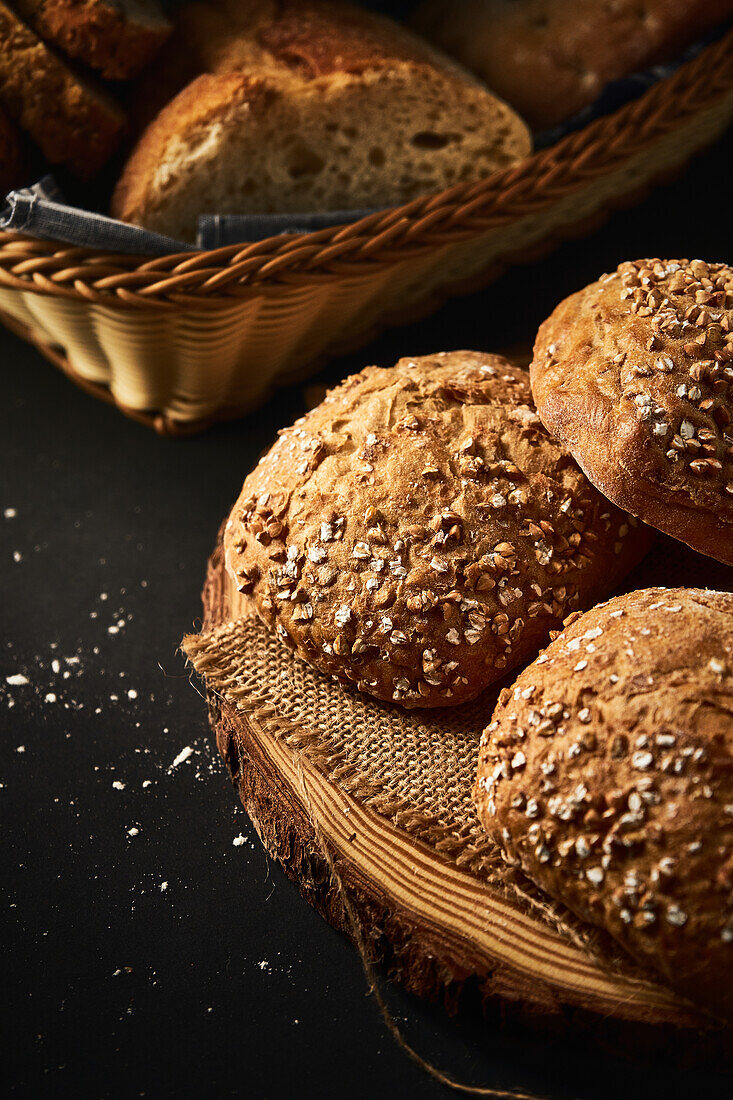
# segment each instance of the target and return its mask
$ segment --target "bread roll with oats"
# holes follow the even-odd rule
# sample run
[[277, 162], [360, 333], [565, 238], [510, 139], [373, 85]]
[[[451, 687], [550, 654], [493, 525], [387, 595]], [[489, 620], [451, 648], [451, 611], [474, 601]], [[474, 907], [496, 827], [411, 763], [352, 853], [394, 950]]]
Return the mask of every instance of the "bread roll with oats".
[[186, 4], [178, 14], [176, 33], [144, 88], [144, 98], [160, 104], [160, 96], [176, 96], [147, 127], [122, 174], [112, 202], [113, 216], [180, 239], [194, 240], [198, 215], [206, 213], [237, 214], [343, 210], [394, 205], [465, 180], [477, 180], [528, 155], [532, 142], [523, 121], [470, 74], [395, 23], [346, 3], [317, 0], [248, 0], [211, 0]]
[[512, 667], [531, 658], [567, 613], [607, 593], [642, 556], [650, 541], [646, 530], [610, 504], [590, 485], [566, 451], [543, 429], [533, 405], [526, 372], [500, 357], [468, 351], [400, 360], [393, 369], [367, 368], [330, 392], [319, 406], [287, 429], [247, 479], [224, 532], [227, 569], [265, 623], [304, 660], [364, 692], [409, 708], [454, 705], [475, 697]]
[[660, 530], [729, 565], [733, 563], [733, 269], [726, 264], [700, 261], [650, 259], [621, 264], [617, 270], [563, 301], [539, 329], [531, 369], [532, 388], [538, 411], [547, 429], [567, 446], [592, 483], [616, 504]]
[[605, 928], [635, 957], [657, 970], [668, 984], [690, 998], [724, 1015], [733, 1016], [733, 594], [692, 589], [647, 589], [626, 594], [567, 621], [565, 629], [500, 697], [492, 721], [482, 737], [475, 794], [479, 817], [490, 834], [501, 844], [508, 862], [519, 865], [541, 887], [584, 919]]

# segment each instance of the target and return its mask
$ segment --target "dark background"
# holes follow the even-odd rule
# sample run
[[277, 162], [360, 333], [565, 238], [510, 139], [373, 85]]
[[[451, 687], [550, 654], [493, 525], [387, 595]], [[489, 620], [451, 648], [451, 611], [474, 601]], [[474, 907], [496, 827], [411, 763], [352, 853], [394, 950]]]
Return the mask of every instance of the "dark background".
[[[204, 703], [190, 682], [177, 648], [181, 636], [195, 625], [207, 554], [248, 468], [278, 428], [302, 411], [302, 388], [276, 395], [262, 411], [189, 440], [164, 440], [79, 391], [33, 350], [2, 330], [0, 341], [5, 397], [0, 414], [2, 621], [0, 805], [2, 816], [2, 1091], [25, 1096], [132, 1097], [435, 1097], [449, 1094], [406, 1059], [390, 1038], [367, 991], [357, 953], [304, 903], [278, 867], [269, 861], [237, 802], [209, 737]], [[387, 366], [399, 356], [465, 347], [492, 350], [528, 340], [557, 301], [624, 259], [649, 256], [731, 259], [733, 240], [727, 197], [733, 139], [729, 136], [691, 167], [685, 177], [583, 241], [567, 244], [544, 261], [516, 269], [488, 290], [448, 305], [426, 322], [388, 333], [358, 353], [334, 362], [320, 378], [334, 380], [372, 361]], [[684, 1041], [654, 1060], [609, 1052], [593, 1042], [522, 1034], [486, 1022], [470, 1003], [456, 1020], [390, 986], [389, 1003], [406, 1036], [422, 1053], [464, 1081], [527, 1089], [551, 1098], [729, 1097], [732, 1083], [709, 1061], [689, 1072], [676, 1064], [689, 1055]], [[26, 676], [27, 685], [7, 685], [6, 676]], [[175, 767], [172, 763], [186, 746], [194, 751]]]

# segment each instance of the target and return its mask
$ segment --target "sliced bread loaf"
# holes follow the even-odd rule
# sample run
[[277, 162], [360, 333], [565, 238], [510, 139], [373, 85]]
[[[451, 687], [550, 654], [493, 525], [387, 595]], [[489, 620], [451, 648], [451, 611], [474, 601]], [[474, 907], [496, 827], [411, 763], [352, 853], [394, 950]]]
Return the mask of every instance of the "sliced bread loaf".
[[15, 122], [28, 132], [51, 164], [63, 164], [82, 179], [90, 179], [104, 165], [118, 144], [125, 128], [125, 115], [119, 106], [106, 93], [78, 74], [56, 55], [4, 2], [0, 0], [0, 103]]
[[195, 3], [181, 11], [180, 28], [163, 57], [159, 80], [168, 87], [199, 73], [148, 126], [124, 170], [113, 199], [113, 215], [182, 239], [193, 239], [200, 213], [292, 212], [386, 206], [462, 181], [477, 179], [521, 159], [530, 151], [530, 137], [524, 122], [469, 75], [391, 22], [343, 3], [285, 0], [277, 5], [261, 0], [243, 6], [220, 0], [215, 5]]

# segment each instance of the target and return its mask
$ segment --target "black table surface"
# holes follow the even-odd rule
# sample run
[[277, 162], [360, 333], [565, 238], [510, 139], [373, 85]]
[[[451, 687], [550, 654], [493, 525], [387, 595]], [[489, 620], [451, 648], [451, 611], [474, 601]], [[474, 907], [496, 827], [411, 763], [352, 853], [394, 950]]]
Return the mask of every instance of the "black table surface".
[[[204, 567], [220, 524], [256, 455], [303, 409], [303, 387], [279, 393], [250, 417], [183, 441], [160, 438], [78, 390], [33, 350], [3, 330], [0, 341], [5, 388], [0, 433], [3, 637], [0, 675], [2, 850], [2, 1078], [13, 1095], [64, 1096], [438, 1097], [449, 1093], [404, 1056], [388, 1033], [366, 986], [356, 950], [309, 908], [278, 866], [268, 859], [235, 796], [208, 732], [205, 705], [177, 649], [182, 635], [197, 624]], [[675, 182], [585, 239], [567, 244], [541, 262], [516, 268], [487, 290], [448, 304], [427, 321], [389, 332], [356, 354], [334, 361], [318, 380], [333, 381], [371, 362], [387, 365], [402, 355], [465, 347], [492, 350], [531, 341], [537, 326], [558, 300], [629, 257], [682, 256], [731, 260], [733, 249], [726, 166], [733, 148], [730, 134]], [[469, 1004], [454, 1018], [390, 985], [390, 1007], [410, 1044], [463, 1082], [529, 1090], [549, 1098], [730, 1096], [732, 1082], [710, 1062], [691, 1071], [666, 1058], [625, 1057], [588, 1041], [502, 1030]]]

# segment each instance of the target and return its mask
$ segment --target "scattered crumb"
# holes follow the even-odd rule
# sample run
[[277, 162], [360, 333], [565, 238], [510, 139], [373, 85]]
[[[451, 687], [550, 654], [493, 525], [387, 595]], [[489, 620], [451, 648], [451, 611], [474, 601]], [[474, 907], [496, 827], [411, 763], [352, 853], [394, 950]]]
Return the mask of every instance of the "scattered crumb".
[[18, 753], [25, 753], [26, 749], [25, 750], [25, 745], [21, 745], [17, 746], [16, 751]]
[[54, 703], [57, 701], [57, 697], [55, 693], [50, 692], [45, 695], [45, 703]]
[[246, 842], [246, 838], [241, 834], [233, 839], [233, 846], [238, 847], [244, 845]]
[[175, 768], [188, 759], [192, 755], [194, 750], [191, 746], [187, 746], [181, 750], [172, 763], [171, 768]]
[[118, 780], [112, 781], [112, 787], [117, 790], [125, 790], [125, 783]]
[[159, 888], [161, 892], [164, 892], [168, 887], [168, 882], [166, 881], [162, 881]]
[[6, 677], [7, 684], [11, 686], [19, 686], [26, 685], [30, 682], [27, 677], [18, 673]]
[[16, 517], [17, 513], [16, 509], [12, 507], [9, 507], [4, 509], [4, 515], [5, 519], [11, 519]]
[[139, 828], [133, 826], [127, 831], [129, 836], [133, 837], [139, 835], [139, 831], [140, 832]]

